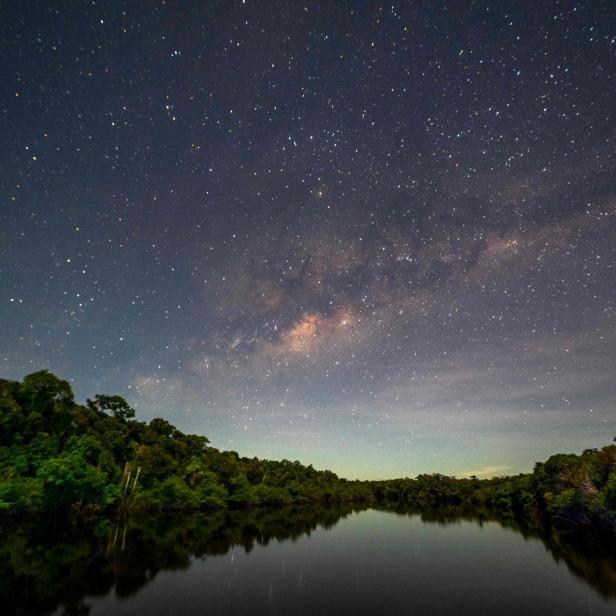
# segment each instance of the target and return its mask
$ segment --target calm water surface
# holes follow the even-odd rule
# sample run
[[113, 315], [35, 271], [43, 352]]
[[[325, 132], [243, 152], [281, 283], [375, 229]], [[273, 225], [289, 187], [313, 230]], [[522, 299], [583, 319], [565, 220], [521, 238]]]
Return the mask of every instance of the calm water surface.
[[245, 548], [234, 546], [225, 554], [195, 559], [186, 570], [161, 572], [133, 596], [120, 600], [113, 592], [104, 597], [88, 599], [93, 615], [144, 614], [408, 614], [507, 615], [552, 614], [557, 615], [616, 614], [616, 600], [604, 597], [586, 581], [571, 573], [565, 561], [556, 562], [540, 539], [526, 539], [518, 532], [504, 528], [497, 522], [460, 521], [446, 525], [423, 522], [420, 517], [369, 510], [353, 514], [329, 529], [320, 528], [295, 540], [272, 541], [267, 545], [256, 545], [247, 553]]

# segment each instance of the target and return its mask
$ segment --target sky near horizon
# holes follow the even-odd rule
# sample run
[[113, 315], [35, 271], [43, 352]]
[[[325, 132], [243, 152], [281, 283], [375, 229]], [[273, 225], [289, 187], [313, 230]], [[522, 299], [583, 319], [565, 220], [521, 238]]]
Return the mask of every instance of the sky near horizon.
[[143, 420], [162, 415], [183, 430], [207, 435], [213, 445], [249, 456], [296, 459], [353, 478], [412, 476], [424, 472], [486, 476], [521, 472], [553, 453], [603, 446], [616, 437], [616, 104], [616, 5], [610, 2], [534, 3], [532, 10], [515, 2], [406, 3], [224, 0], [204, 3], [4, 3], [0, 11], [0, 204], [0, 378], [19, 378], [42, 367], [70, 380], [80, 401], [98, 392], [125, 395]]

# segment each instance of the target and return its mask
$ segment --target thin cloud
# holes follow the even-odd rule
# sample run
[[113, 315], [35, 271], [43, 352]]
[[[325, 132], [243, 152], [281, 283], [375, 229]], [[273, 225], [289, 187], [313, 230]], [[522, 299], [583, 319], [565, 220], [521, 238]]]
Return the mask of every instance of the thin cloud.
[[503, 472], [512, 468], [508, 465], [493, 465], [491, 466], [485, 466], [481, 468], [475, 470], [471, 470], [463, 471], [461, 474], [462, 477], [467, 478], [474, 476], [479, 477], [488, 477], [506, 474]]

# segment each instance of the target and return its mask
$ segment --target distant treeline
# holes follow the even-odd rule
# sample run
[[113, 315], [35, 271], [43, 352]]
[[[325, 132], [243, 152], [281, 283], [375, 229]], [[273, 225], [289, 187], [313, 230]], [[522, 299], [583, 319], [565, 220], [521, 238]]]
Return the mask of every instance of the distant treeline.
[[420, 475], [413, 479], [407, 478], [367, 483], [377, 502], [416, 507], [423, 510], [438, 509], [449, 506], [458, 506], [473, 510], [489, 511], [501, 518], [522, 518], [539, 515], [550, 521], [575, 526], [591, 526], [595, 529], [616, 535], [616, 444], [598, 449], [585, 450], [581, 455], [569, 454], [555, 454], [544, 463], [536, 463], [532, 473], [481, 480], [476, 478], [459, 479], [437, 474]]
[[0, 512], [45, 512], [82, 518], [113, 510], [225, 508], [235, 506], [275, 505], [279, 506], [300, 503], [400, 503], [424, 508], [457, 505], [487, 508], [505, 517], [541, 512], [556, 520], [614, 530], [616, 526], [616, 445], [585, 451], [582, 455], [558, 454], [536, 465], [532, 474], [492, 479], [458, 479], [436, 474], [377, 482], [346, 480], [329, 471], [319, 471], [295, 461], [267, 461], [213, 448], [205, 436], [186, 435], [161, 417], [147, 423], [134, 419], [135, 411], [119, 396], [97, 395], [84, 405], [76, 404], [69, 384], [45, 370], [26, 376], [22, 382], [0, 380]]

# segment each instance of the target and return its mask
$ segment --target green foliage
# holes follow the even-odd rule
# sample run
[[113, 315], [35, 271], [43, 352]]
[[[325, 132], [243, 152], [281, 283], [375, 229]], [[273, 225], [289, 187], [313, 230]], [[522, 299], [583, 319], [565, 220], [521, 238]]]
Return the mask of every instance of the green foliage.
[[41, 483], [39, 479], [30, 477], [16, 477], [9, 479], [4, 479], [0, 480], [0, 511], [10, 511], [19, 510], [36, 511], [40, 510], [43, 504], [43, 492]]
[[425, 507], [471, 506], [488, 508], [504, 519], [537, 511], [579, 524], [598, 523], [616, 526], [616, 445], [583, 451], [582, 455], [558, 454], [536, 465], [532, 474], [482, 480], [475, 477], [461, 479], [435, 474], [377, 482], [346, 481], [330, 471], [318, 471], [297, 461], [273, 461], [241, 457], [234, 451], [220, 451], [210, 446], [206, 436], [186, 435], [164, 419], [157, 418], [147, 423], [134, 420], [134, 409], [120, 396], [97, 394], [83, 406], [75, 403], [70, 385], [45, 370], [26, 376], [22, 382], [0, 380], [0, 511], [26, 511], [71, 512], [81, 515], [114, 507], [124, 509], [188, 509], [288, 505], [292, 503], [394, 503]]
[[274, 505], [278, 506], [291, 504], [293, 502], [293, 498], [287, 489], [280, 487], [272, 486], [264, 484], [259, 484], [255, 490], [255, 495], [259, 504], [266, 505]]
[[371, 483], [372, 491], [380, 502], [394, 502], [429, 508], [456, 505], [486, 508], [503, 518], [522, 517], [535, 513], [551, 516], [559, 521], [574, 525], [595, 525], [599, 527], [616, 528], [616, 446], [611, 445], [600, 449], [585, 450], [582, 455], [568, 454], [555, 454], [543, 463], [537, 463], [532, 474], [481, 480], [476, 478], [458, 479], [436, 475], [421, 475], [414, 479], [403, 479]]
[[226, 488], [218, 482], [216, 475], [212, 472], [206, 471], [200, 476], [195, 488], [199, 501], [200, 507], [224, 507], [228, 497], [228, 493]]
[[612, 512], [616, 513], [616, 472], [613, 472], [609, 477], [606, 484], [604, 494], [604, 499], [606, 507]]
[[573, 488], [567, 488], [550, 499], [549, 506], [552, 511], [557, 512], [565, 512], [582, 504], [579, 493]]
[[252, 505], [257, 504], [258, 501], [256, 491], [250, 483], [244, 474], [239, 474], [229, 479], [227, 486], [228, 491], [227, 502], [245, 505]]
[[55, 510], [68, 507], [73, 504], [85, 502], [103, 506], [111, 504], [117, 496], [117, 487], [107, 483], [107, 477], [102, 471], [87, 463], [86, 459], [82, 452], [75, 450], [50, 459], [42, 463], [37, 472], [36, 477], [41, 483], [43, 503], [48, 510]]
[[70, 426], [71, 416], [71, 410], [74, 405], [73, 395], [69, 383], [59, 379], [47, 371], [43, 370], [26, 376], [22, 383], [0, 381], [0, 424], [2, 428], [1, 444], [6, 445], [33, 437], [37, 432], [44, 432], [50, 434], [64, 435]]
[[124, 420], [135, 416], [135, 411], [122, 397], [115, 395], [113, 396], [97, 394], [93, 400], [87, 399], [87, 407], [99, 413], [110, 411], [114, 417]]
[[151, 504], [163, 509], [184, 508], [195, 508], [199, 505], [198, 498], [198, 494], [193, 490], [191, 490], [181, 478], [174, 476], [166, 479], [159, 483], [149, 490], [148, 495]]
[[359, 482], [345, 482], [329, 471], [317, 471], [298, 462], [265, 460], [242, 458], [235, 452], [222, 452], [210, 446], [207, 437], [184, 434], [165, 419], [155, 418], [147, 424], [134, 419], [134, 411], [123, 397], [99, 394], [88, 400], [85, 406], [75, 404], [70, 384], [45, 371], [26, 376], [22, 382], [0, 381], [0, 510], [90, 513], [116, 507], [124, 509], [184, 509], [244, 507], [260, 504], [280, 506], [296, 502], [312, 502], [367, 501], [373, 498], [369, 489]]

